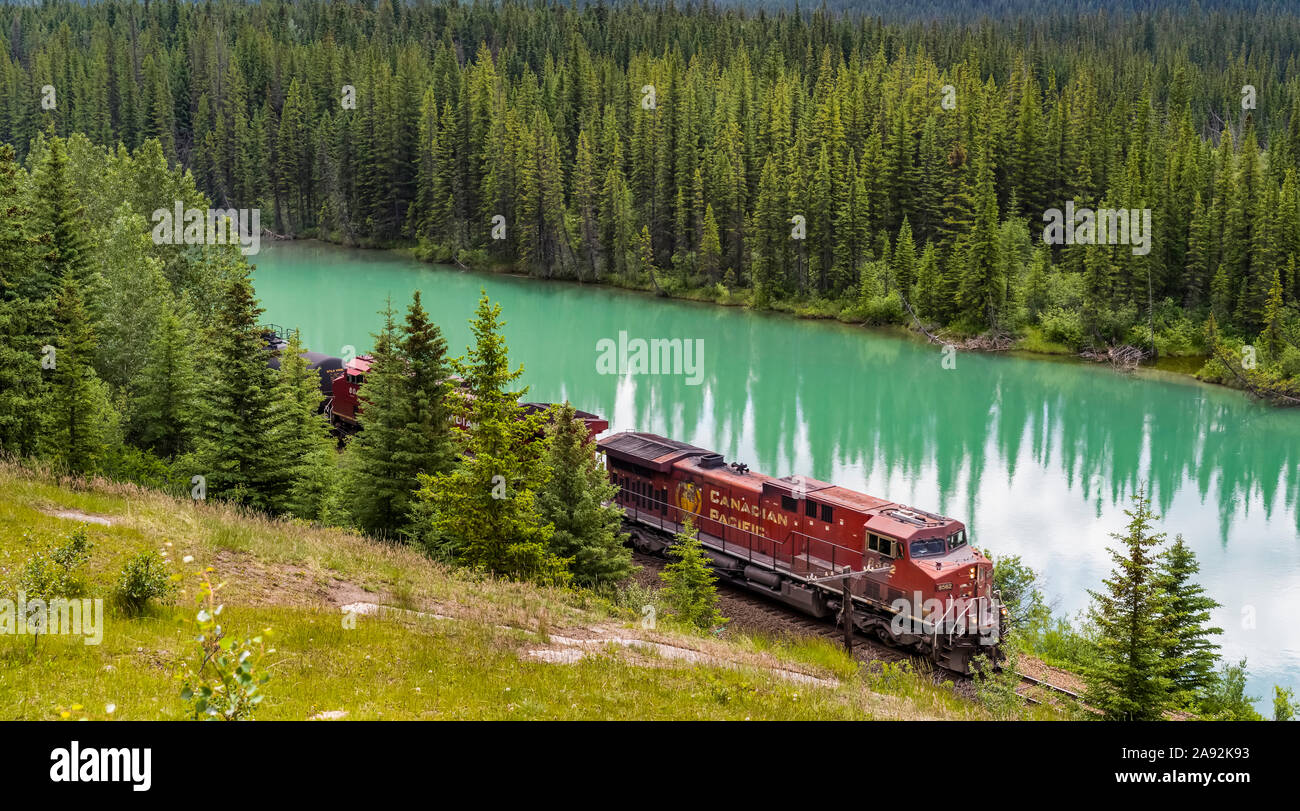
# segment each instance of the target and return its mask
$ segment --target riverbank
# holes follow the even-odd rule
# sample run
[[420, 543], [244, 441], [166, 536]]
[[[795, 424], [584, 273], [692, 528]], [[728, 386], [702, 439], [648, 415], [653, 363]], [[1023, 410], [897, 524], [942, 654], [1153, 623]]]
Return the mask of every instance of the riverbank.
[[[573, 279], [548, 279], [521, 272], [508, 263], [474, 262], [467, 264], [452, 260], [464, 271], [553, 283], [600, 286], [639, 293], [654, 297], [734, 308], [747, 308], [751, 305], [749, 291], [731, 291], [719, 284], [714, 288], [678, 288], [674, 286], [635, 285], [624, 279], [609, 278], [592, 281]], [[808, 321], [835, 321], [879, 334], [928, 344], [931, 340], [914, 326], [894, 324], [868, 324], [857, 318], [845, 317], [846, 309], [831, 301], [794, 302], [777, 302], [762, 311]], [[1026, 358], [1094, 365], [1105, 363], [1085, 358], [1068, 346], [1045, 338], [1039, 327], [1031, 327], [1015, 337], [1011, 346], [1001, 350], [963, 348], [961, 341], [976, 336], [942, 334], [940, 338], [950, 338], [964, 350], [992, 354], [1007, 354]], [[1164, 354], [1154, 363], [1144, 363], [1129, 371], [1245, 392], [1224, 382], [1204, 379], [1200, 374], [1209, 358], [1205, 353], [1192, 354]], [[351, 246], [319, 237], [291, 241], [316, 241], [341, 248], [380, 251], [430, 265], [451, 267], [451, 263], [432, 260], [416, 246], [406, 245], [374, 246]]]

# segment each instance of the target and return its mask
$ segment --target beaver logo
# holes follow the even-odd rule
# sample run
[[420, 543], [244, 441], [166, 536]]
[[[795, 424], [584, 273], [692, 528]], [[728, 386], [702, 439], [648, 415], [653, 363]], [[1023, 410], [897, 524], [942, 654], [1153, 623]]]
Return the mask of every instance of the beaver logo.
[[698, 487], [693, 482], [679, 482], [677, 488], [677, 496], [678, 506], [683, 510], [692, 514], [698, 514], [702, 506], [702, 495]]

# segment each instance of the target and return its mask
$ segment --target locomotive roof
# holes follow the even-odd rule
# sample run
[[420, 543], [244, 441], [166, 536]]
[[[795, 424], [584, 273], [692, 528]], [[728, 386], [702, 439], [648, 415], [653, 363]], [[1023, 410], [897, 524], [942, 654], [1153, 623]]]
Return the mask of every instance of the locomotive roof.
[[368, 373], [373, 362], [373, 357], [369, 354], [357, 356], [346, 365], [345, 369], [348, 374], [364, 374]]
[[655, 434], [642, 432], [628, 432], [619, 433], [598, 441], [598, 449], [608, 452], [612, 452], [619, 457], [664, 472], [678, 459], [712, 453], [705, 449]]

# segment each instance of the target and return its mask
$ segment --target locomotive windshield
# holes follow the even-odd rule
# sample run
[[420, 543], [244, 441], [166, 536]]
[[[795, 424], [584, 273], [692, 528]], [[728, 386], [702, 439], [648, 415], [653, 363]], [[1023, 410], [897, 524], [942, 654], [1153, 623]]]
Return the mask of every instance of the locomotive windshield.
[[947, 551], [945, 539], [940, 538], [912, 541], [910, 545], [910, 557], [915, 558], [929, 557], [933, 556], [942, 555]]
[[967, 541], [965, 528], [948, 537], [948, 545], [949, 549], [955, 549], [965, 545]]

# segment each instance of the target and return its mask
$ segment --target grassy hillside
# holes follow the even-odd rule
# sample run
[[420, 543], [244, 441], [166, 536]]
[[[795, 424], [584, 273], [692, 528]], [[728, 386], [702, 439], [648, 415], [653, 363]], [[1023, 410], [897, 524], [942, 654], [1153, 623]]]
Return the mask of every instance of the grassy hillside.
[[[551, 590], [448, 570], [405, 548], [384, 545], [350, 534], [251, 516], [224, 506], [192, 503], [128, 485], [60, 481], [48, 474], [0, 462], [0, 597], [15, 598], [18, 572], [27, 559], [83, 524], [94, 547], [86, 571], [91, 596], [108, 598], [118, 572], [129, 556], [143, 550], [165, 551], [171, 570], [187, 575], [176, 598], [135, 619], [106, 606], [102, 644], [88, 647], [81, 637], [0, 635], [0, 719], [50, 719], [77, 703], [90, 718], [175, 719], [186, 717], [175, 672], [183, 660], [197, 661], [193, 630], [179, 621], [193, 612], [194, 572], [215, 566], [225, 609], [221, 617], [230, 634], [251, 634], [269, 626], [275, 651], [263, 661], [271, 676], [258, 719], [307, 719], [322, 713], [362, 719], [982, 719], [985, 709], [920, 675], [862, 668], [829, 643], [780, 641], [728, 632], [717, 638], [689, 634], [660, 622], [657, 630], [642, 629], [638, 614], [589, 593]], [[346, 616], [343, 605], [367, 604]]]

